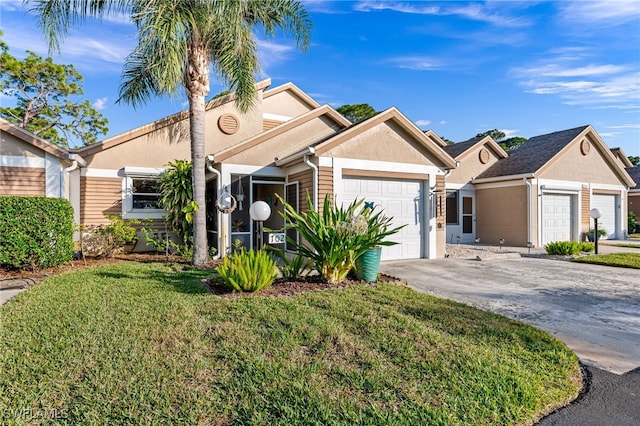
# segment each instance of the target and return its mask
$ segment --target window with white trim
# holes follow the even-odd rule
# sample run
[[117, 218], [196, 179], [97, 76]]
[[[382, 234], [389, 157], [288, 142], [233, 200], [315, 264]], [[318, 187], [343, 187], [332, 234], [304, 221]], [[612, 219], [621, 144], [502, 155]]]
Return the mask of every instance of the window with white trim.
[[143, 219], [147, 218], [156, 219], [162, 218], [164, 211], [159, 205], [160, 195], [159, 190], [160, 176], [163, 171], [162, 169], [127, 168], [125, 170], [125, 178], [123, 182], [123, 218], [132, 218]]

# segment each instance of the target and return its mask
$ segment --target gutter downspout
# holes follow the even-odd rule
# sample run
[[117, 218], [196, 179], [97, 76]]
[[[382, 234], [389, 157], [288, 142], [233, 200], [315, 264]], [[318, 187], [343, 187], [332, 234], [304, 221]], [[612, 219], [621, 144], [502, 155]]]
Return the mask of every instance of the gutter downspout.
[[[213, 167], [214, 155], [208, 155], [205, 161], [206, 166], [207, 170], [211, 172], [216, 175], [216, 194], [218, 197], [221, 187], [221, 174], [218, 170]], [[219, 259], [223, 251], [222, 242], [223, 241], [221, 229], [222, 229], [221, 224], [220, 212], [217, 211], [218, 219], [217, 223], [218, 225], [217, 233], [218, 237], [218, 242], [217, 240], [219, 250], [213, 258], [214, 259]]]
[[318, 202], [319, 198], [318, 189], [319, 186], [318, 181], [318, 167], [310, 161], [310, 155], [315, 153], [315, 147], [308, 147], [309, 154], [304, 155], [304, 162], [312, 169], [313, 173], [313, 189], [314, 195], [313, 200], [314, 208], [317, 213], [318, 210]]
[[531, 196], [532, 188], [530, 179], [524, 176], [523, 180], [524, 182], [527, 186], [527, 239], [528, 243], [532, 243], [531, 234]]
[[60, 173], [60, 198], [65, 198], [66, 191], [65, 190], [65, 175], [77, 169], [78, 167], [78, 161], [74, 159], [71, 166], [63, 169]]

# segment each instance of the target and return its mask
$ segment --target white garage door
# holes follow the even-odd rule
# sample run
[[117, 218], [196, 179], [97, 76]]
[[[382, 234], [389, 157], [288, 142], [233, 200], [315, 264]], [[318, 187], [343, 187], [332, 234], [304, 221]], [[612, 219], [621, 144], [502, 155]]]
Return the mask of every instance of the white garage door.
[[542, 194], [542, 243], [545, 244], [555, 241], [568, 241], [572, 240], [573, 219], [573, 202], [574, 196], [565, 194]]
[[[615, 218], [616, 206], [616, 195], [604, 195], [594, 194], [592, 200], [592, 208], [598, 208], [601, 213], [601, 217], [598, 221], [598, 227], [607, 231], [607, 236], [602, 238], [615, 238], [616, 230], [616, 222]], [[591, 222], [593, 226], [593, 220]]]
[[420, 181], [404, 180], [353, 178], [343, 178], [343, 190], [340, 198], [345, 206], [357, 199], [364, 199], [368, 202], [373, 201], [375, 206], [383, 209], [385, 215], [393, 218], [393, 226], [407, 225], [398, 233], [388, 238], [401, 244], [383, 247], [381, 256], [383, 260], [411, 258], [419, 258], [425, 256], [422, 249], [424, 240], [422, 228], [423, 219], [422, 210], [423, 203], [422, 194], [422, 185]]

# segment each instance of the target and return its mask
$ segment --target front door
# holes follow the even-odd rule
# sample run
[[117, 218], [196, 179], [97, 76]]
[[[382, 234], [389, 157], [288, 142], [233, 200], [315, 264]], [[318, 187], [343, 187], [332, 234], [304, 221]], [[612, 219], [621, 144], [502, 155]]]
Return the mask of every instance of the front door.
[[462, 240], [467, 243], [473, 242], [475, 239], [475, 227], [474, 200], [472, 195], [467, 195], [469, 196], [462, 195], [461, 200], [461, 222]]
[[271, 209], [271, 213], [268, 219], [262, 225], [263, 229], [261, 235], [259, 233], [260, 224], [254, 221], [252, 223], [253, 246], [255, 249], [259, 248], [260, 240], [260, 236], [264, 245], [268, 245], [280, 249], [285, 249], [284, 226], [284, 220], [281, 214], [285, 209], [276, 195], [283, 199], [285, 198], [285, 187], [284, 182], [275, 182], [258, 180], [255, 177], [252, 181], [252, 203], [258, 201], [263, 201], [267, 203]]

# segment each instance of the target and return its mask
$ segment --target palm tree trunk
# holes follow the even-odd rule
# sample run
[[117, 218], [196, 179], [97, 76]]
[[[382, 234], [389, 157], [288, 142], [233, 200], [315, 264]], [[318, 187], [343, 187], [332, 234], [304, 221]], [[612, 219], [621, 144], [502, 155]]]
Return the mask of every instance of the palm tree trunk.
[[206, 202], [205, 197], [206, 187], [205, 164], [205, 143], [206, 139], [205, 124], [205, 96], [210, 92], [209, 63], [206, 49], [199, 47], [192, 36], [190, 43], [187, 72], [185, 74], [185, 85], [189, 99], [190, 109], [190, 127], [192, 168], [192, 181], [193, 197], [199, 208], [193, 215], [193, 233], [194, 241], [192, 263], [196, 265], [202, 265], [208, 261], [208, 247], [206, 223]]

